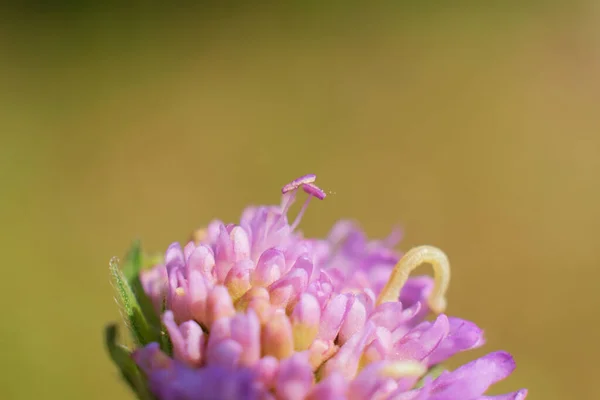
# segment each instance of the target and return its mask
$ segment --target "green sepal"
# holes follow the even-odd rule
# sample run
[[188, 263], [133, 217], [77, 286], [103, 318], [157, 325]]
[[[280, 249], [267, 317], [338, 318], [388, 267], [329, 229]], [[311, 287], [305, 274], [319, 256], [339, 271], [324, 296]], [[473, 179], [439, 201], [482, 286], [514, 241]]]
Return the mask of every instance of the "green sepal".
[[119, 267], [118, 260], [114, 259], [110, 261], [110, 271], [113, 284], [117, 293], [117, 298], [119, 303], [123, 309], [125, 321], [136, 344], [143, 346], [149, 343], [158, 341], [160, 338], [159, 330], [150, 325], [126, 277]]
[[[160, 342], [159, 342], [161, 350], [167, 355], [172, 356], [173, 351], [172, 346], [172, 342], [165, 326], [161, 322]], [[161, 310], [162, 315], [166, 310], [166, 298], [163, 299]]]
[[140, 279], [140, 272], [144, 267], [145, 256], [142, 251], [140, 240], [134, 241], [125, 258], [122, 269], [124, 275], [127, 279], [131, 288], [139, 303], [142, 313], [150, 325], [159, 331], [161, 325], [159, 317], [155, 311], [151, 300], [145, 292]]
[[105, 344], [112, 360], [116, 364], [120, 371], [123, 378], [127, 383], [133, 392], [135, 392], [139, 400], [155, 400], [154, 396], [148, 391], [146, 376], [141, 372], [131, 357], [131, 353], [128, 349], [121, 345], [116, 343], [117, 335], [117, 327], [114, 323], [105, 328]]
[[122, 268], [123, 273], [128, 281], [131, 282], [134, 278], [138, 276], [141, 269], [142, 265], [143, 256], [141, 248], [141, 243], [139, 240], [135, 240], [132, 244], [124, 260]]
[[160, 319], [155, 310], [151, 300], [148, 296], [143, 289], [143, 288], [139, 275], [130, 282], [130, 284], [140, 306], [142, 313], [150, 325], [156, 330], [161, 330], [161, 323]]
[[424, 384], [426, 378], [430, 378], [430, 379], [434, 380], [438, 377], [444, 372], [447, 370], [440, 364], [437, 364], [430, 368], [425, 376], [420, 379], [417, 383], [414, 388], [415, 389], [421, 388]]
[[142, 270], [149, 269], [156, 266], [156, 265], [163, 264], [164, 262], [164, 255], [160, 253], [150, 255], [148, 254], [144, 254], [143, 252], [142, 257], [142, 263], [141, 268]]
[[164, 262], [164, 255], [160, 253], [151, 254], [145, 254], [142, 250], [140, 240], [135, 240], [132, 244], [124, 260], [123, 271], [126, 277], [130, 280], [135, 276], [137, 276], [141, 270], [149, 269]]

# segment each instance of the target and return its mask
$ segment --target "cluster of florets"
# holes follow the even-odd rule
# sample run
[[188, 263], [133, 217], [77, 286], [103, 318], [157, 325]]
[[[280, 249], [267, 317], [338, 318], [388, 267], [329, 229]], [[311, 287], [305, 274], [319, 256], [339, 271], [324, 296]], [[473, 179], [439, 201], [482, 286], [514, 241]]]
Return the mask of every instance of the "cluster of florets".
[[[418, 247], [403, 255], [393, 249], [400, 239], [400, 232], [395, 232], [384, 240], [370, 241], [354, 223], [345, 220], [335, 225], [326, 239], [307, 239], [296, 229], [311, 199], [324, 199], [326, 194], [314, 184], [315, 175], [306, 175], [284, 186], [280, 206], [250, 207], [244, 211], [239, 224], [211, 223], [182, 248], [177, 242], [168, 247], [162, 264], [142, 272], [140, 278], [143, 289], [161, 320], [168, 346], [153, 342], [135, 350], [131, 356], [143, 372], [150, 392], [159, 400], [230, 399], [335, 399], [459, 400], [482, 399], [489, 386], [509, 375], [515, 367], [512, 357], [504, 352], [492, 353], [450, 372], [440, 370], [440, 364], [456, 353], [481, 346], [484, 342], [482, 330], [471, 322], [442, 315], [449, 278], [449, 263], [441, 250], [428, 246]], [[290, 209], [300, 189], [309, 195], [293, 223], [287, 222]], [[433, 264], [435, 277], [424, 276], [408, 278], [410, 271], [422, 263]], [[524, 399], [526, 389], [494, 398], [501, 399]], [[425, 319], [431, 312], [440, 314], [432, 321]]]

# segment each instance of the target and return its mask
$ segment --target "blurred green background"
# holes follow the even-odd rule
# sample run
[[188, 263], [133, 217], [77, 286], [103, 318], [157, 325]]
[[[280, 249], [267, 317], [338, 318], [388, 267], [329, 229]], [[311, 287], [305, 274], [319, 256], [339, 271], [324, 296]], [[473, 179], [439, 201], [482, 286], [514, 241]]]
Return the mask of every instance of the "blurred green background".
[[301, 227], [308, 235], [324, 235], [337, 218], [350, 217], [359, 220], [371, 236], [383, 236], [398, 222], [407, 230], [401, 249], [428, 243], [444, 248], [454, 266], [448, 313], [474, 320], [488, 332], [486, 348], [457, 358], [457, 363], [499, 348], [513, 352], [519, 365], [513, 377], [494, 388], [496, 392], [529, 387], [531, 399], [598, 399], [599, 332], [600, 130], [600, 8], [596, 2], [559, 2], [527, 1], [341, 3], [298, 2], [275, 6], [233, 2], [192, 7], [113, 7], [86, 2], [54, 6], [44, 3], [0, 13], [0, 241], [3, 254], [0, 399], [131, 399], [101, 346], [103, 325], [119, 318], [108, 279], [108, 260], [123, 255], [133, 238], [140, 238], [147, 250], [162, 251], [214, 217], [233, 222], [248, 203], [278, 203], [280, 185], [301, 174], [315, 172], [321, 187], [336, 194], [312, 205]]

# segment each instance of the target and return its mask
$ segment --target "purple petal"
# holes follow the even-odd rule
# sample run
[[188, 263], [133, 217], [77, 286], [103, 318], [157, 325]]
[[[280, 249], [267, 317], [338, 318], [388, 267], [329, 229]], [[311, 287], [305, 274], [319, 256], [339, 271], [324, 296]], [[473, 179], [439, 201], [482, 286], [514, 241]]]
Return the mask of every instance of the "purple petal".
[[528, 391], [524, 389], [519, 390], [519, 391], [501, 395], [493, 396], [482, 396], [477, 399], [478, 400], [523, 400], [527, 397]]
[[403, 307], [402, 303], [398, 302], [385, 302], [376, 307], [368, 319], [378, 326], [384, 327], [391, 331], [397, 327], [398, 323], [397, 317], [403, 312]]
[[327, 236], [327, 240], [333, 245], [337, 245], [344, 241], [349, 234], [354, 231], [359, 230], [355, 222], [350, 220], [340, 220], [334, 225]]
[[302, 256], [297, 259], [292, 268], [293, 269], [303, 269], [306, 273], [308, 278], [308, 282], [312, 282], [317, 274], [318, 276], [318, 270], [314, 264], [307, 256]]
[[321, 381], [316, 385], [308, 395], [307, 400], [343, 400], [347, 399], [346, 395], [347, 387], [347, 382], [343, 375], [337, 373], [333, 373]]
[[418, 302], [422, 304], [421, 310], [419, 312], [418, 316], [421, 318], [425, 318], [430, 311], [428, 305], [427, 299], [433, 288], [434, 283], [433, 278], [426, 276], [416, 276], [418, 277], [409, 278], [400, 293], [399, 300], [407, 308]]
[[191, 316], [189, 306], [189, 288], [183, 273], [183, 269], [179, 267], [173, 267], [173, 265], [179, 261], [174, 261], [169, 264], [172, 268], [168, 270], [168, 286], [167, 305], [170, 310], [172, 310], [175, 316], [175, 320], [179, 323], [191, 319]]
[[390, 353], [392, 346], [392, 337], [391, 332], [387, 329], [383, 327], [377, 327], [373, 339], [365, 349], [363, 357], [369, 362], [373, 362], [382, 361], [386, 359]]
[[294, 346], [297, 351], [302, 351], [306, 350], [310, 347], [318, 333], [321, 313], [320, 305], [314, 296], [304, 293], [300, 298], [298, 302], [294, 308], [290, 319], [293, 327], [294, 342]]
[[473, 349], [483, 345], [485, 341], [483, 337], [483, 332], [478, 326], [471, 322], [457, 318], [449, 318], [450, 331], [447, 337], [443, 339], [429, 357], [427, 364], [434, 365], [444, 361], [458, 352]]
[[308, 283], [308, 277], [306, 271], [302, 269], [293, 270], [293, 269], [281, 279], [275, 282], [268, 288], [272, 304], [277, 307], [285, 308], [294, 303], [294, 302], [305, 289]]
[[281, 362], [276, 385], [276, 390], [278, 398], [282, 398], [288, 400], [303, 400], [312, 387], [314, 380], [314, 375], [306, 353], [296, 353], [289, 358]]
[[183, 250], [184, 258], [186, 262], [190, 259], [189, 258], [195, 249], [196, 247], [196, 243], [195, 245], [194, 241], [190, 241], [184, 246]]
[[211, 248], [205, 245], [198, 245], [191, 254], [188, 261], [188, 270], [194, 270], [199, 271], [204, 277], [207, 281], [214, 283], [215, 281], [214, 271], [213, 271], [215, 264], [215, 260], [213, 252]]
[[154, 369], [163, 368], [169, 368], [175, 363], [168, 356], [161, 351], [158, 343], [154, 342], [142, 348], [135, 350], [132, 354], [132, 358], [145, 374], [150, 374]]
[[365, 304], [366, 298], [354, 295], [349, 295], [348, 309], [339, 331], [339, 343], [343, 344], [351, 337], [363, 328], [367, 318], [367, 305]]
[[293, 353], [294, 347], [292, 327], [288, 318], [284, 312], [277, 312], [268, 320], [263, 328], [261, 338], [261, 346], [263, 354], [272, 356], [279, 359], [283, 359], [288, 357]]
[[309, 242], [305, 241], [300, 241], [294, 243], [284, 251], [285, 259], [285, 263], [282, 269], [282, 274], [287, 273], [293, 267], [296, 262], [300, 257], [310, 255], [312, 252], [312, 246]]
[[200, 271], [194, 270], [189, 271], [189, 280], [188, 284], [189, 288], [189, 294], [188, 298], [189, 302], [189, 310], [193, 319], [200, 322], [204, 323], [206, 319], [206, 307], [209, 288], [204, 277]]
[[281, 277], [282, 271], [285, 267], [285, 259], [283, 254], [279, 249], [271, 248], [262, 253], [252, 274], [252, 285], [267, 286], [274, 282]]
[[375, 329], [374, 325], [368, 322], [364, 329], [359, 333], [351, 337], [338, 351], [330, 360], [326, 362], [324, 370], [326, 376], [337, 371], [343, 375], [348, 379], [352, 379], [356, 374], [361, 356], [366, 346], [372, 339]]
[[216, 276], [219, 282], [223, 282], [227, 274], [232, 266], [234, 261], [233, 248], [230, 237], [225, 226], [221, 225], [219, 229], [219, 234], [215, 246], [215, 270]]
[[447, 335], [449, 331], [449, 325], [448, 318], [441, 313], [433, 324], [429, 322], [425, 322], [418, 326], [393, 345], [394, 360], [412, 360], [421, 361], [430, 354]]
[[230, 294], [231, 298], [234, 303], [248, 291], [251, 287], [250, 278], [251, 272], [254, 268], [254, 263], [250, 260], [243, 260], [237, 262], [229, 271], [224, 281], [225, 284]]
[[164, 265], [158, 265], [153, 268], [148, 270], [142, 270], [140, 274], [140, 278], [144, 291], [151, 300], [155, 311], [159, 314], [162, 312], [163, 302], [168, 290], [168, 276], [167, 271]]
[[487, 355], [460, 367], [454, 371], [449, 373], [444, 373], [433, 382], [433, 395], [430, 400], [447, 400], [460, 398], [469, 399], [476, 398], [484, 394], [491, 385], [509, 376], [515, 368], [515, 363], [510, 353], [499, 351]]
[[213, 346], [207, 348], [207, 361], [209, 365], [216, 365], [231, 369], [235, 368], [239, 363], [243, 350], [244, 350], [240, 344], [231, 339], [226, 339]]
[[330, 279], [325, 271], [321, 269], [319, 279], [311, 283], [307, 289], [307, 292], [311, 294], [316, 298], [320, 305], [323, 310], [330, 299], [331, 295], [333, 291], [333, 286]]
[[272, 389], [275, 385], [276, 378], [279, 370], [279, 361], [275, 357], [269, 356], [265, 356], [260, 359], [254, 366], [253, 368], [256, 373], [257, 379], [260, 382], [268, 389]]
[[199, 399], [214, 400], [236, 400], [240, 399], [255, 400], [267, 398], [259, 386], [256, 385], [254, 372], [248, 369], [241, 369], [233, 371], [219, 366], [210, 366], [198, 370], [193, 381], [187, 383], [191, 386], [195, 386], [196, 390], [192, 392], [194, 396], [186, 397], [177, 397], [172, 400], [195, 400]]
[[204, 335], [200, 326], [194, 321], [187, 321], [183, 323], [178, 327], [171, 311], [167, 311], [163, 316], [163, 322], [168, 332], [173, 345], [174, 358], [181, 361], [191, 366], [199, 366], [201, 363], [204, 344]]
[[242, 346], [243, 350], [240, 360], [241, 365], [251, 366], [259, 360], [260, 356], [260, 323], [254, 311], [249, 310], [247, 314], [238, 314], [231, 319], [231, 337]]
[[293, 324], [302, 324], [308, 326], [318, 326], [320, 320], [321, 314], [321, 310], [318, 302], [316, 298], [310, 294], [304, 292], [301, 296], [292, 313], [291, 317]]
[[322, 316], [318, 337], [323, 340], [334, 340], [338, 333], [344, 320], [347, 311], [348, 299], [346, 295], [341, 294], [332, 298], [327, 305]]
[[249, 259], [250, 255], [250, 242], [248, 236], [246, 232], [243, 228], [239, 226], [235, 226], [232, 230], [230, 234], [230, 238], [232, 243], [232, 249], [233, 253], [234, 261], [239, 261]]
[[221, 318], [232, 316], [235, 314], [233, 303], [226, 287], [218, 285], [214, 287], [207, 297], [206, 314], [206, 322], [209, 328], [216, 321]]
[[359, 399], [387, 398], [386, 394], [390, 394], [397, 388], [397, 384], [392, 378], [386, 378], [381, 376], [381, 371], [388, 363], [384, 361], [381, 362], [373, 363], [363, 369], [353, 381], [349, 384], [349, 392], [352, 393], [353, 397]]
[[231, 318], [221, 318], [212, 324], [210, 333], [208, 336], [208, 341], [207, 348], [209, 349], [216, 346], [219, 343], [227, 339], [231, 339]]
[[177, 267], [181, 267], [185, 264], [183, 250], [182, 252], [181, 245], [177, 242], [173, 242], [168, 248], [165, 255], [165, 264], [168, 270]]

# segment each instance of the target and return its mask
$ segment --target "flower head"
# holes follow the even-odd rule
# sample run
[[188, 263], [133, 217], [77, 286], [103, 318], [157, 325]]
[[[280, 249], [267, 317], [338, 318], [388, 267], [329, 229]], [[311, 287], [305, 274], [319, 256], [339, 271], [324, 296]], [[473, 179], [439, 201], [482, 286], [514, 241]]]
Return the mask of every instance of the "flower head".
[[[312, 198], [325, 199], [325, 192], [315, 185], [316, 175], [306, 175], [284, 185], [279, 206], [247, 207], [237, 225], [213, 220], [205, 230], [197, 231], [185, 246], [174, 242], [167, 250], [162, 264], [141, 272], [139, 280], [151, 307], [160, 317], [161, 338], [141, 345], [132, 354], [133, 360], [146, 376], [149, 390], [159, 399], [408, 399], [480, 399], [490, 385], [507, 376], [514, 368], [514, 361], [506, 352], [493, 353], [451, 372], [444, 372], [435, 379], [428, 373], [456, 353], [481, 346], [484, 342], [482, 330], [470, 322], [440, 314], [432, 322], [425, 319], [431, 311], [441, 313], [445, 308], [445, 294], [449, 281], [449, 263], [443, 252], [431, 246], [421, 246], [402, 255], [393, 249], [401, 237], [398, 230], [384, 240], [369, 241], [356, 224], [345, 220], [336, 224], [326, 239], [306, 239], [297, 229]], [[434, 266], [434, 279], [426, 276], [409, 278], [409, 273], [424, 262]], [[301, 188], [308, 196], [291, 224], [287, 217]], [[501, 398], [523, 399], [527, 391], [519, 391]]]

